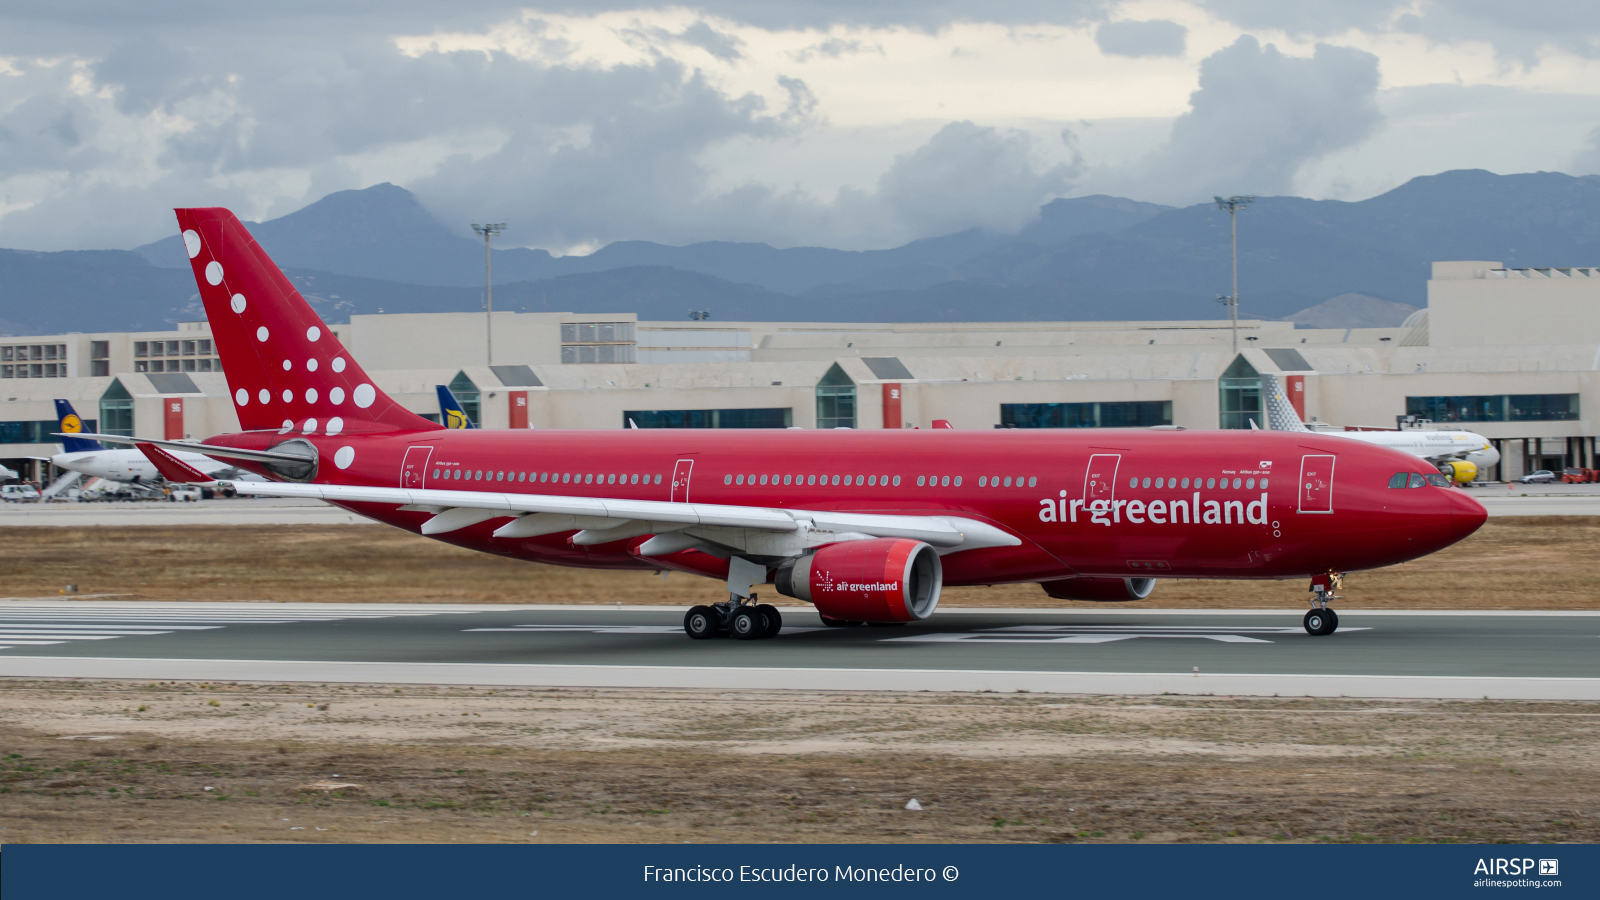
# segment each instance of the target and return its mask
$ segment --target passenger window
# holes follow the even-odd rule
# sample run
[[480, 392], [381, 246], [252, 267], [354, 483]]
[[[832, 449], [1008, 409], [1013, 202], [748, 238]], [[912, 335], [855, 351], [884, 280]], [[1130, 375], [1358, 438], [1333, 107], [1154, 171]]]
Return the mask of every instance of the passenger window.
[[918, 476], [917, 483], [918, 487], [924, 486], [926, 481], [925, 476]]
[[744, 477], [742, 474], [736, 477], [737, 484], [742, 485], [744, 484]]
[[1207, 478], [1206, 485], [1207, 489], [1211, 489], [1215, 488], [1216, 479], [1212, 478]]
[[950, 486], [950, 480], [949, 476], [945, 476], [941, 478], [940, 483], [941, 486]]
[[[1139, 481], [1138, 477], [1134, 477], [1130, 479], [1129, 488], [1137, 488], [1139, 485]], [[1009, 476], [1006, 480], [1007, 486], [1011, 485]]]
[[868, 486], [875, 486], [877, 483], [877, 479], [875, 475], [868, 477]]
[[765, 486], [768, 482], [768, 478], [765, 474], [760, 477], [760, 484]]
[[814, 485], [816, 481], [816, 475], [812, 475], [807, 477], [806, 482], [809, 485]]
[[980, 476], [979, 486], [983, 487], [987, 486], [987, 478], [984, 476]]
[[1246, 480], [1246, 488], [1253, 489], [1255, 485], [1255, 478], [1250, 478]]
[[962, 476], [955, 476], [953, 482], [954, 486], [960, 487], [962, 483]]
[[440, 470], [435, 468], [432, 472], [432, 477], [436, 478], [440, 478]]
[[1262, 478], [1259, 483], [1259, 487], [1263, 490], [1266, 490], [1268, 487], [1268, 479]]
[[731, 485], [734, 477], [730, 474], [725, 474], [724, 481], [724, 485]]
[[792, 480], [792, 475], [785, 475], [782, 483], [786, 486], [790, 485]]
[[593, 474], [588, 474], [584, 476], [584, 484], [593, 484]]
[[654, 484], [662, 484], [662, 475], [656, 474], [654, 478]]
[[899, 486], [901, 481], [901, 477], [897, 475], [893, 477], [893, 486]]
[[1004, 487], [1012, 487], [1012, 480], [1010, 476], [1004, 477]]
[[1151, 488], [1151, 480], [1148, 476], [1143, 479], [1142, 486], [1144, 488]]
[[1426, 485], [1427, 482], [1423, 475], [1416, 473], [1411, 473], [1409, 476], [1409, 482], [1408, 486], [1411, 488], [1420, 488]]
[[1237, 478], [1233, 478], [1233, 488], [1238, 490], [1241, 486], [1241, 479]]
[[1408, 479], [1408, 473], [1400, 472], [1391, 476], [1388, 486], [1391, 489], [1398, 489], [1406, 487]]
[[1165, 481], [1161, 478], [1156, 478], [1154, 486], [1159, 489], [1163, 487]]
[[1190, 478], [1184, 478], [1181, 483], [1181, 487], [1185, 489], [1189, 488], [1190, 482]]
[[1028, 482], [1028, 486], [1031, 488], [1036, 486], [1037, 482], [1037, 477], [1029, 477]]

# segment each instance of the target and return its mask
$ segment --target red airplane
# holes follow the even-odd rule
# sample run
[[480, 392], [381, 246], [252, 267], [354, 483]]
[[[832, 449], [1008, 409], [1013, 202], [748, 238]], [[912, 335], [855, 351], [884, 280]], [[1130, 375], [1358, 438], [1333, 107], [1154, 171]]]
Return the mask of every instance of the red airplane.
[[683, 626], [690, 637], [772, 638], [782, 625], [777, 608], [758, 602], [754, 587], [771, 582], [780, 594], [811, 602], [828, 625], [907, 623], [933, 614], [943, 586], [1037, 582], [1054, 599], [1115, 601], [1147, 598], [1158, 578], [1313, 579], [1306, 631], [1325, 636], [1338, 627], [1331, 602], [1343, 573], [1391, 565], [1432, 553], [1473, 533], [1487, 517], [1484, 508], [1415, 456], [1326, 434], [1260, 431], [1110, 430], [691, 430], [537, 431], [449, 430], [407, 411], [378, 389], [232, 213], [219, 207], [175, 211], [243, 430], [197, 442], [80, 436], [138, 444], [171, 481], [208, 481], [166, 450], [198, 451], [262, 474], [273, 483], [237, 483], [239, 493], [318, 498], [375, 520], [453, 544], [506, 557], [567, 566], [680, 571], [725, 581], [730, 600], [689, 610]]

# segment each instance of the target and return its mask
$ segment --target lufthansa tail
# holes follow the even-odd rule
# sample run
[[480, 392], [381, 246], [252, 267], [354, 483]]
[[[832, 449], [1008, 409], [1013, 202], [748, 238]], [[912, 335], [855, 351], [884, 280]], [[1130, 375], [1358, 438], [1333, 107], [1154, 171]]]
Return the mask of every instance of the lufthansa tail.
[[435, 430], [441, 427], [404, 409], [378, 389], [232, 212], [223, 208], [175, 209], [186, 248], [242, 428], [329, 435], [358, 432]]
[[457, 399], [446, 385], [436, 385], [443, 426], [448, 429], [471, 429], [476, 428]]
[[85, 432], [83, 421], [76, 413], [69, 401], [62, 399], [54, 399], [58, 420], [58, 424], [63, 446], [63, 452], [68, 453], [91, 451], [99, 451], [105, 449], [98, 441], [71, 436]]

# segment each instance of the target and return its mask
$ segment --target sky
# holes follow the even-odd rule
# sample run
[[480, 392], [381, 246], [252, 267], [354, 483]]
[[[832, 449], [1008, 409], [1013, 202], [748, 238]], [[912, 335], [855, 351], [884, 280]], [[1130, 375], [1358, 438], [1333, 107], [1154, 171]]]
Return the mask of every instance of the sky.
[[1560, 0], [1510, 6], [1488, 0], [933, 0], [726, 0], [680, 5], [582, 0], [535, 5], [407, 0], [116, 3], [105, 0], [9, 0], [0, 10], [0, 246], [38, 250], [129, 248], [169, 234], [172, 206], [226, 205], [248, 221], [279, 217], [332, 192], [388, 181], [410, 189], [441, 221], [469, 236], [471, 221], [507, 221], [503, 244], [582, 254], [616, 240], [729, 240], [870, 250], [974, 227], [1003, 232], [1024, 227], [1050, 199], [1104, 193], [1178, 206], [1236, 193], [1358, 200], [1451, 168], [1600, 174], [1600, 4]]

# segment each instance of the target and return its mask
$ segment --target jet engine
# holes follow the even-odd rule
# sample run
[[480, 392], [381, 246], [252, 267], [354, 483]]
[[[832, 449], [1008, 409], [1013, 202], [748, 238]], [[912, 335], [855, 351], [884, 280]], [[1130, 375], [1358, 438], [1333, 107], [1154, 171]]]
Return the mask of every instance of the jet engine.
[[1467, 484], [1476, 479], [1478, 472], [1477, 466], [1472, 462], [1465, 460], [1453, 460], [1440, 464], [1440, 472], [1451, 477], [1456, 483]]
[[1078, 577], [1040, 583], [1048, 596], [1058, 599], [1111, 602], [1117, 602], [1146, 599], [1152, 593], [1156, 579], [1150, 578]]
[[933, 546], [910, 539], [880, 538], [828, 544], [811, 554], [778, 567], [773, 583], [779, 593], [813, 603], [823, 616], [841, 621], [879, 623], [901, 623], [925, 619], [936, 609], [942, 588], [942, 565]]

